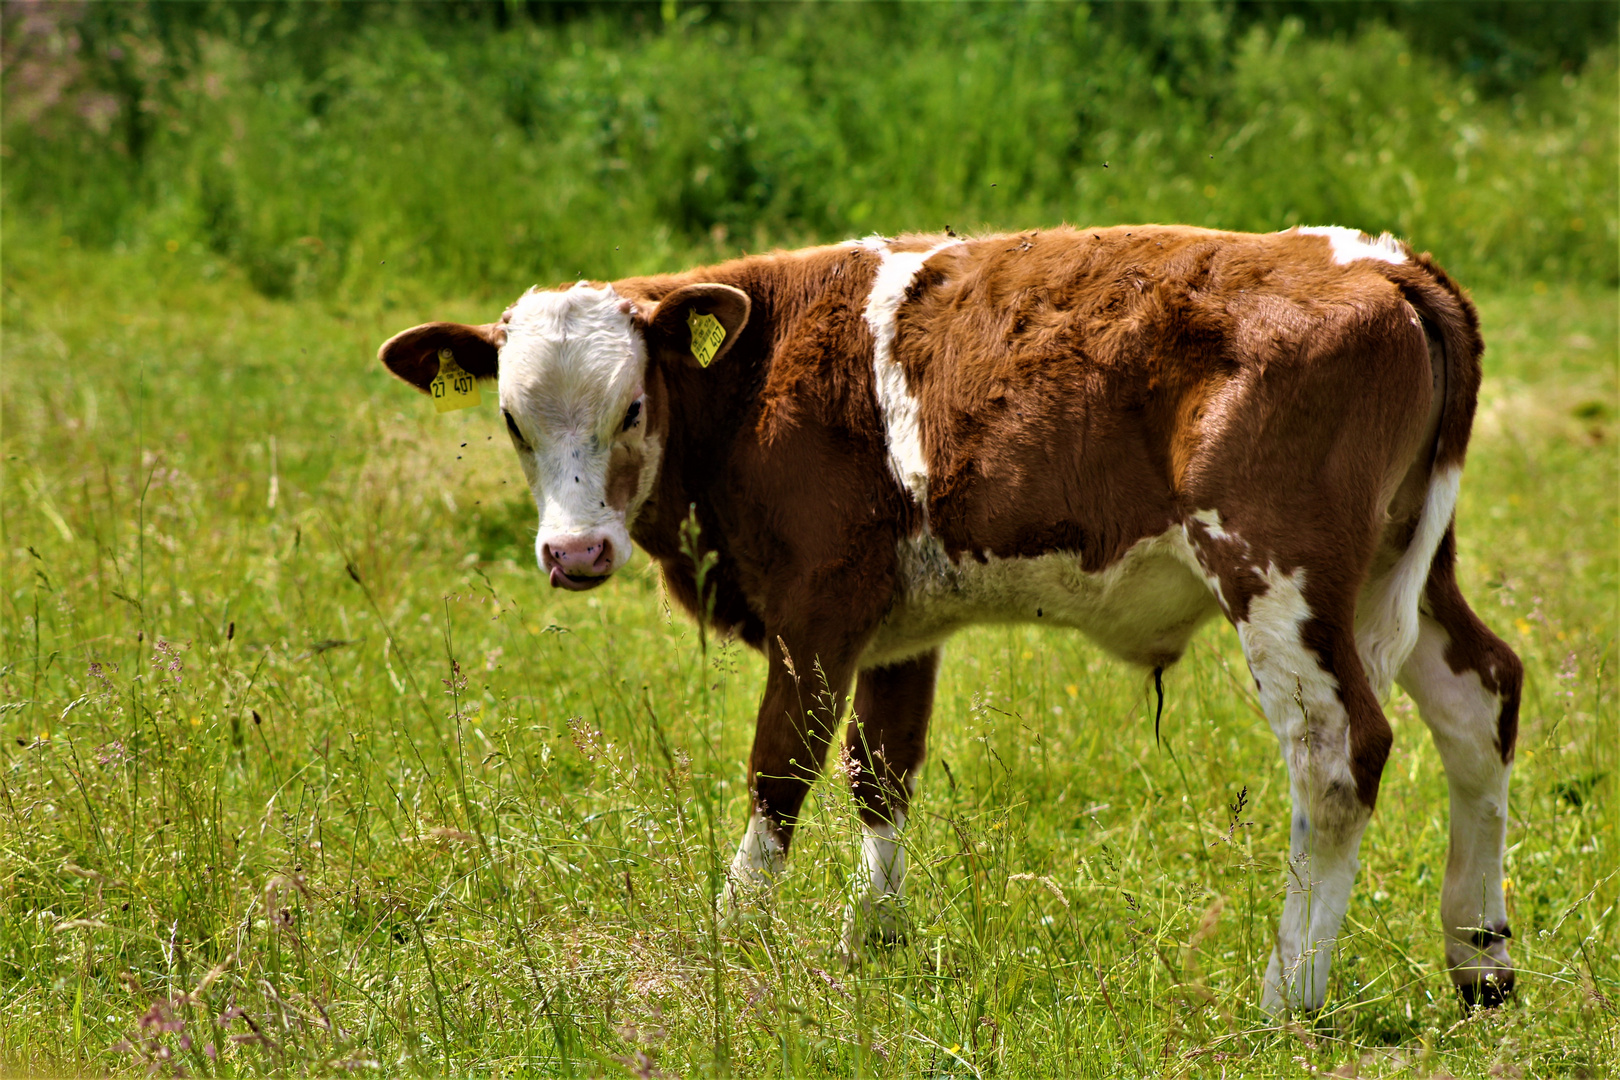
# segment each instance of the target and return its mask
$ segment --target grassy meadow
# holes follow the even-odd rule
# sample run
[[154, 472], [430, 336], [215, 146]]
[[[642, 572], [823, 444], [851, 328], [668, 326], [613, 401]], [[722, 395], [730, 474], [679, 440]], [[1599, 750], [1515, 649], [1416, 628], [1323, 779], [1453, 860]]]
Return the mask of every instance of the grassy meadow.
[[[1245, 26], [1224, 6], [702, 9], [670, 4], [569, 17], [520, 5], [451, 5], [438, 25], [359, 5], [149, 5], [42, 25], [8, 8], [0, 328], [0, 1073], [898, 1076], [1607, 1076], [1620, 1058], [1620, 744], [1615, 683], [1620, 518], [1614, 49], [1537, 67], [1535, 42], [1481, 74], [1393, 23], [1330, 33], [1297, 18]], [[1399, 691], [1387, 705], [1396, 738], [1323, 1012], [1281, 1024], [1255, 1006], [1281, 896], [1289, 808], [1286, 776], [1230, 628], [1212, 625], [1167, 677], [1162, 746], [1154, 744], [1151, 683], [1068, 633], [976, 629], [948, 645], [930, 750], [909, 829], [911, 941], [851, 969], [836, 948], [859, 843], [853, 809], [838, 778], [816, 787], [775, 900], [749, 924], [717, 925], [712, 905], [748, 811], [743, 772], [763, 670], [759, 657], [672, 614], [645, 557], [588, 596], [551, 591], [533, 564], [534, 513], [492, 404], [442, 417], [374, 362], [381, 339], [429, 317], [484, 322], [533, 280], [616, 275], [877, 229], [1013, 227], [1168, 218], [1255, 229], [1323, 221], [1404, 231], [1475, 288], [1487, 343], [1486, 378], [1458, 515], [1461, 579], [1476, 608], [1528, 665], [1506, 870], [1520, 991], [1506, 1008], [1464, 1012], [1444, 973], [1437, 901], [1446, 858], [1446, 783], [1424, 727]], [[30, 40], [80, 58], [73, 83], [30, 113]]]

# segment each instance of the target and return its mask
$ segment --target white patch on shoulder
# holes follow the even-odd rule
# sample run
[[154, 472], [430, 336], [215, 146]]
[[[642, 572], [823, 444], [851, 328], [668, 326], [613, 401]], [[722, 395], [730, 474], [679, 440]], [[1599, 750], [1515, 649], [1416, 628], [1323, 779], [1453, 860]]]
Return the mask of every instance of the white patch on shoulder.
[[899, 306], [918, 271], [935, 253], [962, 243], [955, 239], [921, 252], [892, 252], [880, 237], [870, 237], [859, 244], [880, 254], [881, 262], [863, 315], [874, 338], [874, 366], [878, 402], [887, 432], [890, 466], [896, 478], [926, 514], [928, 473], [919, 424], [918, 402], [907, 386], [905, 373], [893, 354]]
[[1361, 259], [1374, 259], [1401, 265], [1407, 261], [1407, 257], [1399, 241], [1386, 231], [1374, 239], [1359, 230], [1336, 226], [1301, 227], [1292, 230], [1298, 234], [1323, 236], [1330, 241], [1335, 263], [1342, 265]]
[[1419, 603], [1436, 552], [1455, 511], [1462, 472], [1459, 466], [1445, 466], [1433, 472], [1415, 535], [1396, 564], [1380, 580], [1368, 583], [1357, 604], [1356, 633], [1357, 645], [1367, 676], [1380, 700], [1387, 698], [1395, 677], [1414, 649], [1419, 636]]

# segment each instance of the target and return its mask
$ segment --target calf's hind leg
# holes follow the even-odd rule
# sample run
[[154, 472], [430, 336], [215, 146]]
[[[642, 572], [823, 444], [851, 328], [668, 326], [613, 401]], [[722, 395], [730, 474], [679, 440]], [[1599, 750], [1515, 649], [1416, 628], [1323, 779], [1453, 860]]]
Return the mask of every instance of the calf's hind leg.
[[[1222, 560], [1212, 544], [1199, 550], [1204, 569], [1220, 582], [1263, 706], [1288, 768], [1292, 808], [1289, 857], [1285, 872], [1285, 903], [1262, 987], [1262, 1006], [1272, 1012], [1318, 1009], [1325, 999], [1331, 956], [1353, 887], [1362, 835], [1371, 815], [1392, 735], [1358, 656], [1354, 635], [1354, 574], [1299, 567], [1285, 573], [1273, 561]], [[1243, 604], [1232, 603], [1240, 588], [1249, 595]]]
[[1514, 971], [1505, 941], [1510, 937], [1503, 888], [1503, 866], [1509, 783], [1517, 732], [1522, 665], [1515, 653], [1484, 626], [1463, 599], [1454, 577], [1454, 537], [1448, 532], [1432, 565], [1421, 610], [1417, 644], [1397, 678], [1416, 703], [1444, 764], [1450, 793], [1450, 847], [1441, 900], [1446, 955], [1453, 982], [1468, 1004], [1498, 1005], [1514, 986]]
[[854, 902], [846, 912], [843, 941], [846, 952], [853, 953], [863, 936], [887, 942], [897, 941], [905, 932], [900, 905], [906, 870], [906, 853], [900, 842], [910, 800], [926, 750], [926, 739], [940, 657], [938, 648], [909, 660], [861, 672], [857, 680], [853, 719], [845, 737], [851, 768], [850, 784], [862, 823], [862, 876], [856, 885]]
[[1359, 845], [1370, 816], [1390, 742], [1390, 730], [1361, 666], [1349, 618], [1312, 616], [1295, 581], [1276, 576], [1268, 593], [1250, 603], [1250, 619], [1238, 627], [1263, 706], [1287, 764], [1293, 805], [1284, 908], [1263, 983], [1262, 1006], [1270, 1011], [1319, 1009], [1325, 1000], [1332, 951], [1348, 904], [1358, 866]]

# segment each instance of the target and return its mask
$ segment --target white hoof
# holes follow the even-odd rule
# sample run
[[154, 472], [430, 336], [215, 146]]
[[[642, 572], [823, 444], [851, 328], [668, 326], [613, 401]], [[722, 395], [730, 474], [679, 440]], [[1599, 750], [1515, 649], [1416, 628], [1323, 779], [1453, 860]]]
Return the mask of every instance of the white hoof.
[[753, 924], [768, 915], [770, 902], [774, 893], [775, 878], [757, 873], [738, 873], [735, 867], [727, 874], [727, 883], [716, 901], [716, 910], [722, 926], [737, 928]]
[[909, 935], [909, 920], [902, 897], [891, 894], [875, 896], [867, 895], [846, 906], [841, 941], [842, 951], [847, 959], [856, 960], [865, 948], [891, 946], [905, 942]]
[[1319, 944], [1314, 953], [1295, 957], [1285, 968], [1278, 950], [1274, 947], [1264, 976], [1261, 1003], [1262, 1009], [1275, 1016], [1290, 1012], [1307, 1013], [1319, 1010], [1325, 1002], [1331, 943]]

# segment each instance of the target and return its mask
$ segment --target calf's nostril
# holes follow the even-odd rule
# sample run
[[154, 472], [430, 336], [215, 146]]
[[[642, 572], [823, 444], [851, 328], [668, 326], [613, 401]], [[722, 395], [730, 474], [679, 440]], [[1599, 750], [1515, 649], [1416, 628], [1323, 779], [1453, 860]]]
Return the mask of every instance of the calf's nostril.
[[605, 576], [613, 570], [613, 548], [611, 540], [604, 537], [595, 538], [566, 536], [553, 538], [542, 543], [539, 548], [544, 569], [557, 569], [566, 574], [580, 576]]

